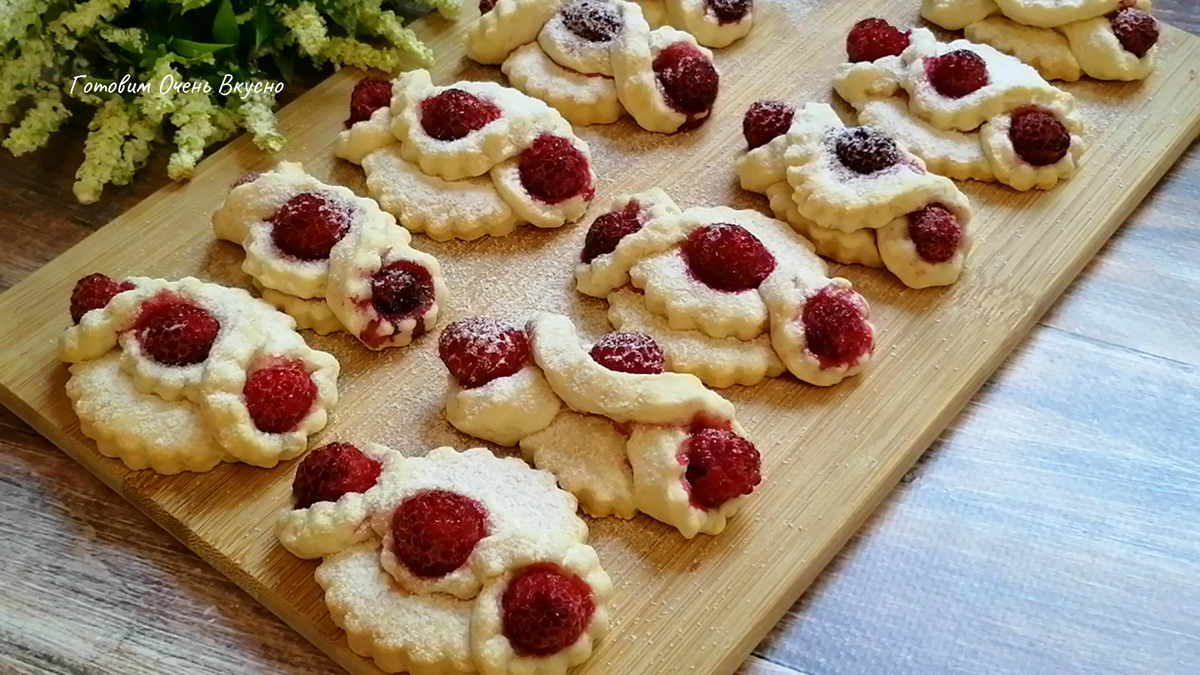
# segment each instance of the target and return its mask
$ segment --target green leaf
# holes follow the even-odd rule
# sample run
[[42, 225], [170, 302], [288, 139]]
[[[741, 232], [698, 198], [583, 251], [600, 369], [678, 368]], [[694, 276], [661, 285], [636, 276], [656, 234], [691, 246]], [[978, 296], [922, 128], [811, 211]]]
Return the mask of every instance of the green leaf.
[[185, 13], [191, 10], [200, 8], [205, 6], [211, 2], [211, 0], [183, 0], [181, 12]]
[[235, 45], [231, 43], [220, 44], [214, 43], [203, 43], [177, 38], [173, 38], [170, 44], [171, 49], [184, 58], [196, 58], [222, 50], [234, 47]]
[[239, 28], [231, 0], [222, 0], [215, 15], [213, 25], [213, 36], [216, 43], [231, 44], [237, 44], [239, 37]]
[[148, 46], [140, 55], [137, 64], [138, 68], [143, 69], [151, 68], [158, 59], [167, 55], [167, 50], [166, 46], [170, 41], [159, 34], [152, 32], [148, 32]]
[[273, 52], [271, 57], [286, 83], [291, 83], [294, 76], [294, 64], [292, 52]]
[[255, 31], [255, 48], [256, 50], [269, 40], [275, 26], [274, 18], [265, 0], [258, 0], [255, 11], [254, 23]]

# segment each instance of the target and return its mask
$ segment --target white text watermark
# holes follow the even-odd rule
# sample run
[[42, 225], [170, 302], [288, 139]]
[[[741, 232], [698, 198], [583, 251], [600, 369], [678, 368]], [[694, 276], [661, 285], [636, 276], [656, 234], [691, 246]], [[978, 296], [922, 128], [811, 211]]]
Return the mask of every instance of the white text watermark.
[[159, 94], [175, 93], [217, 93], [222, 96], [236, 96], [244, 100], [257, 93], [267, 93], [276, 95], [282, 91], [285, 83], [261, 80], [235, 81], [231, 74], [225, 74], [215, 88], [208, 80], [180, 80], [169, 73], [158, 81], [136, 81], [127, 74], [119, 81], [88, 81], [86, 74], [73, 77], [70, 92], [73, 95], [78, 84], [84, 94], [146, 94], [156, 90]]

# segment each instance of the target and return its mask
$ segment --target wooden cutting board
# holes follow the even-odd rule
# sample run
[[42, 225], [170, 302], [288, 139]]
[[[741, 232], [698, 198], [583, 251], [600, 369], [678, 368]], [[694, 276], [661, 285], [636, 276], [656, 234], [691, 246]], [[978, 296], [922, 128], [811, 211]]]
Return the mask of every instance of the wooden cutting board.
[[[965, 184], [976, 208], [976, 245], [963, 280], [948, 289], [917, 291], [904, 288], [885, 272], [858, 267], [833, 268], [850, 279], [870, 302], [879, 335], [876, 358], [867, 373], [830, 389], [815, 389], [789, 378], [724, 391], [738, 404], [740, 420], [763, 454], [765, 482], [724, 535], [688, 541], [649, 518], [592, 521], [592, 542], [617, 585], [613, 631], [580, 673], [732, 673], [1195, 137], [1200, 129], [1200, 40], [1168, 27], [1154, 76], [1140, 84], [1069, 84], [1087, 117], [1089, 147], [1078, 175], [1049, 193], [1020, 194], [995, 185]], [[190, 275], [245, 287], [240, 248], [212, 240], [208, 218], [239, 174], [271, 165], [242, 137], [202, 163], [197, 179], [161, 190], [0, 297], [0, 400], [354, 674], [377, 673], [372, 663], [353, 654], [327, 614], [311, 574], [316, 564], [296, 560], [274, 542], [274, 514], [288, 503], [294, 462], [268, 471], [232, 464], [205, 474], [168, 477], [133, 472], [99, 454], [80, 432], [63, 390], [68, 370], [55, 359], [58, 335], [68, 324], [67, 299], [75, 279], [91, 271], [171, 277]], [[725, 204], [766, 211], [765, 199], [738, 190], [732, 163], [741, 150], [740, 115], [757, 98], [831, 101], [830, 81], [848, 28], [859, 18], [877, 14], [906, 25], [916, 22], [916, 0], [829, 3], [760, 1], [755, 29], [746, 41], [718, 53], [723, 85], [715, 116], [697, 132], [667, 137], [644, 132], [629, 121], [579, 131], [592, 147], [598, 178], [598, 199], [660, 185], [682, 206]], [[418, 236], [415, 244], [442, 260], [454, 299], [445, 321], [471, 314], [520, 315], [533, 308], [565, 312], [592, 336], [606, 330], [602, 304], [573, 292], [570, 273], [585, 231], [577, 225], [550, 232], [522, 228], [506, 239], [439, 244]], [[441, 415], [445, 378], [431, 338], [382, 354], [369, 353], [345, 336], [308, 336], [311, 344], [336, 354], [343, 366], [341, 407], [318, 440], [380, 441], [414, 455], [439, 445], [478, 445], [447, 426]], [[333, 160], [330, 145], [342, 125], [356, 72], [331, 77], [280, 113], [280, 124], [292, 141], [280, 158], [301, 161], [315, 175], [362, 190], [358, 168]], [[439, 53], [434, 80], [499, 79], [499, 71], [470, 64], [462, 56], [459, 25], [428, 17], [417, 27]]]

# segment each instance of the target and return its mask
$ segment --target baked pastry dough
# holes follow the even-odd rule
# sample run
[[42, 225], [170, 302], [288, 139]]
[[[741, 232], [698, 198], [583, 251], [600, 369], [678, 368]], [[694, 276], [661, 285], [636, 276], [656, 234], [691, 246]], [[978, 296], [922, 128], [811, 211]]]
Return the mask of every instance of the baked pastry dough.
[[518, 47], [535, 41], [544, 27], [564, 4], [564, 0], [497, 0], [489, 11], [482, 11], [478, 20], [469, 25], [463, 39], [467, 56], [477, 62], [490, 65], [499, 65]]
[[[596, 552], [589, 546], [578, 544], [564, 550], [559, 546], [548, 546], [540, 542], [517, 537], [510, 540], [499, 563], [483, 567], [490, 578], [476, 600], [471, 622], [471, 642], [480, 671], [485, 675], [517, 675], [525, 673], [563, 674], [573, 667], [586, 661], [592, 653], [594, 643], [607, 633], [609, 622], [607, 602], [612, 593], [613, 587], [608, 575], [602, 570]], [[531, 653], [506, 634], [504, 598], [519, 584], [533, 575], [571, 580], [571, 587], [590, 590], [592, 611], [585, 629], [572, 641], [550, 654]]]
[[1146, 79], [1153, 70], [1155, 57], [1158, 48], [1157, 43], [1140, 56], [1127, 50], [1114, 32], [1114, 22], [1108, 17], [1095, 17], [1061, 26], [1057, 30], [1065, 36], [1082, 69], [1088, 76], [1096, 79], [1126, 81]]
[[[364, 451], [338, 442], [314, 451], [300, 466], [294, 486], [297, 501], [311, 498], [310, 490], [335, 499], [280, 512], [277, 528], [281, 543], [301, 557], [323, 557], [315, 573], [334, 623], [345, 630], [349, 647], [387, 672], [504, 673], [537, 672], [559, 675], [590, 657], [594, 641], [606, 634], [612, 584], [587, 540], [587, 527], [577, 515], [575, 498], [556, 487], [553, 477], [514, 458], [499, 458], [480, 448], [460, 452], [440, 447], [424, 457], [405, 457], [381, 445], [366, 445]], [[552, 629], [538, 611], [554, 611], [560, 619]], [[327, 491], [350, 483], [356, 486], [338, 496]], [[313, 487], [312, 481], [331, 481], [331, 485]], [[321, 455], [342, 453], [335, 461]]]
[[312, 330], [320, 335], [326, 335], [344, 329], [341, 323], [323, 298], [301, 298], [266, 287], [253, 278], [252, 283], [262, 299], [281, 311], [293, 317], [299, 330]]
[[130, 379], [122, 372], [120, 354], [112, 352], [98, 358], [71, 364], [66, 392], [79, 419], [81, 433], [95, 441], [98, 451], [104, 456], [119, 460], [132, 470], [151, 469], [159, 473], [171, 475], [184, 471], [205, 472], [224, 461], [237, 461], [220, 446], [197, 405], [187, 401], [167, 401], [156, 395], [139, 392]]
[[921, 16], [927, 20], [948, 30], [962, 30], [967, 25], [984, 19], [999, 12], [999, 7], [994, 0], [923, 0], [921, 7]]
[[367, 154], [361, 162], [366, 178], [367, 189], [383, 210], [394, 215], [399, 223], [412, 232], [425, 234], [435, 241], [454, 239], [474, 240], [487, 235], [498, 237], [510, 234], [522, 221], [497, 191], [490, 175], [450, 181], [422, 173], [418, 166], [404, 159], [398, 143], [394, 142]]
[[788, 147], [784, 155], [787, 180], [793, 189], [793, 198], [801, 215], [814, 221], [819, 226], [850, 233], [865, 228], [877, 229], [897, 218], [939, 200], [965, 204], [965, 198], [949, 180], [927, 171], [922, 161], [914, 155], [899, 153], [885, 159], [889, 165], [869, 173], [861, 173], [845, 164], [844, 157], [863, 148], [886, 144], [888, 138], [869, 127], [845, 128], [831, 107], [823, 104], [809, 104], [797, 111], [787, 137]]
[[[947, 144], [956, 132], [940, 133], [928, 126], [905, 125], [908, 143], [882, 130], [889, 127], [874, 120], [870, 126], [846, 128], [828, 105], [810, 103], [793, 109], [788, 130], [766, 144], [749, 151], [738, 160], [736, 169], [743, 188], [766, 194], [774, 214], [812, 242], [816, 254], [844, 263], [887, 268], [908, 286], [917, 288], [954, 283], [960, 274], [970, 242], [968, 228], [972, 213], [967, 199], [948, 178], [931, 173], [921, 159], [903, 149], [913, 143]], [[952, 168], [957, 161], [973, 176], [975, 166], [987, 166], [977, 141], [974, 146], [956, 143], [941, 164]], [[881, 117], [894, 115], [907, 122], [907, 112], [892, 110], [893, 99], [868, 99], [860, 105]], [[909, 232], [912, 219], [918, 218], [918, 248]], [[925, 220], [928, 207], [939, 206], [936, 219]]]
[[[638, 511], [633, 495], [633, 475], [626, 456], [627, 437], [608, 418], [577, 413], [569, 410], [559, 412], [560, 406], [554, 405], [556, 414], [548, 425], [518, 439], [524, 457], [536, 466], [555, 475], [561, 487], [575, 495], [586, 513], [593, 517], [615, 516], [625, 519], [633, 518]], [[580, 461], [580, 439], [587, 439], [590, 461]]]
[[1034, 165], [1022, 159], [1014, 146], [1012, 130], [1013, 124], [1019, 113], [998, 116], [980, 129], [980, 140], [985, 155], [998, 180], [1018, 190], [1027, 190], [1032, 188], [1049, 189], [1075, 172], [1078, 159], [1084, 148], [1084, 143], [1078, 133], [1083, 127], [1076, 114], [1059, 105], [1054, 105], [1039, 109], [1063, 121], [1065, 127], [1070, 133], [1069, 149], [1058, 161], [1040, 166]]
[[697, 330], [674, 330], [666, 318], [647, 309], [641, 294], [629, 287], [622, 287], [607, 295], [609, 321], [617, 330], [645, 334], [653, 338], [663, 349], [667, 369], [673, 372], [692, 373], [709, 386], [721, 388], [737, 385], [755, 385], [767, 377], [777, 377], [785, 371], [785, 366], [775, 353], [768, 334], [764, 332], [750, 340], [744, 340], [734, 337], [717, 338]]
[[462, 388], [453, 377], [449, 378], [449, 388], [446, 399], [446, 418], [453, 426], [463, 432], [508, 447], [515, 446], [521, 439], [550, 425], [560, 410], [560, 400], [550, 387], [541, 371], [529, 364], [511, 376], [500, 378], [474, 388]]
[[750, 32], [753, 24], [753, 0], [634, 0], [641, 8], [648, 23], [653, 28], [669, 25], [693, 34], [701, 45], [715, 49], [723, 48], [744, 37]]
[[449, 296], [438, 262], [433, 257], [410, 247], [411, 235], [389, 219], [387, 228], [363, 228], [351, 231], [344, 239], [345, 245], [335, 247], [330, 259], [331, 284], [327, 291], [327, 302], [347, 331], [357, 336], [364, 345], [372, 349], [407, 345], [415, 338], [432, 329]]
[[284, 162], [273, 170], [232, 188], [224, 204], [212, 215], [215, 235], [243, 246], [247, 254], [242, 266], [272, 305], [294, 316], [301, 326], [325, 333], [344, 328], [371, 349], [408, 345], [412, 339], [433, 327], [449, 296], [438, 260], [411, 247], [411, 236], [372, 200], [359, 197], [345, 187], [327, 185], [305, 173], [299, 164]]
[[[537, 136], [546, 133], [561, 135], [570, 133], [570, 126], [548, 106], [513, 89], [489, 82], [457, 82], [451, 87], [433, 85], [427, 70], [415, 70], [402, 75], [393, 83], [392, 118], [392, 132], [402, 145], [402, 152], [406, 159], [419, 165], [423, 173], [451, 181], [487, 173], [494, 166], [527, 148]], [[428, 102], [451, 89], [468, 94], [485, 106], [492, 106], [498, 114], [479, 128], [457, 138], [444, 139], [434, 136], [429, 127], [434, 122], [425, 118], [424, 109]]]
[[[533, 471], [518, 458], [498, 458], [482, 448], [460, 452], [447, 448], [438, 448], [423, 457], [408, 458], [404, 481], [385, 485], [371, 519], [371, 526], [382, 542], [381, 564], [401, 586], [414, 593], [445, 593], [464, 599], [475, 598], [486, 579], [506, 569], [507, 539], [523, 535], [556, 543], [583, 543], [587, 536], [586, 524], [575, 514], [576, 501], [570, 494], [557, 488], [553, 476], [547, 472]], [[483, 520], [484, 534], [461, 567], [435, 577], [413, 571], [395, 554], [393, 516], [402, 501], [431, 490], [449, 491], [479, 502], [486, 515]]]
[[609, 53], [610, 40], [604, 39], [613, 28], [623, 22], [621, 6], [599, 2], [581, 4], [564, 12], [568, 3], [562, 3], [562, 8], [547, 21], [538, 34], [536, 44], [549, 59], [569, 70], [582, 75], [601, 75], [611, 78], [613, 74]]
[[667, 19], [674, 27], [692, 34], [701, 45], [716, 49], [726, 47], [749, 34], [753, 24], [753, 0], [665, 0], [665, 14]]
[[[615, 82], [610, 76], [584, 74], [562, 66], [544, 52], [539, 43], [530, 43], [519, 48], [503, 63], [501, 69], [515, 88], [545, 102], [557, 110], [573, 124], [581, 126], [614, 123], [625, 113], [619, 99]], [[604, 58], [608, 64], [607, 53]], [[606, 69], [611, 72], [611, 65]]]
[[815, 254], [846, 264], [859, 264], [870, 267], [883, 268], [884, 264], [878, 250], [875, 229], [865, 228], [850, 232], [820, 226], [800, 214], [793, 198], [794, 190], [786, 181], [780, 181], [767, 188], [765, 193], [768, 198], [770, 207], [778, 219], [786, 222], [813, 245]]
[[[1031, 67], [989, 46], [975, 44], [963, 39], [941, 44], [925, 29], [914, 29], [911, 46], [900, 56], [906, 66], [899, 85], [908, 93], [910, 110], [939, 129], [974, 130], [993, 117], [1020, 106], [1058, 104], [1074, 109], [1074, 101], [1071, 95], [1050, 85]], [[963, 51], [972, 53], [984, 64], [986, 83], [961, 96], [950, 96], [941, 92], [931, 78], [928, 60]]]
[[[938, 25], [951, 30], [963, 29], [967, 38], [974, 42], [987, 44], [1032, 66], [1047, 80], [1075, 81], [1083, 74], [1102, 80], [1138, 80], [1146, 78], [1152, 70], [1159, 35], [1156, 22], [1147, 13], [1151, 4], [1148, 0], [981, 0], [924, 0], [921, 16]], [[1137, 17], [1139, 35], [1129, 50], [1113, 30], [1118, 16], [1128, 12]]]
[[[150, 469], [163, 474], [209, 470], [222, 461], [240, 461], [269, 468], [304, 451], [309, 436], [323, 428], [337, 400], [338, 361], [329, 354], [309, 348], [295, 331], [295, 321], [245, 292], [185, 277], [177, 282], [135, 276], [125, 281], [127, 289], [105, 298], [105, 303], [81, 314], [78, 324], [67, 329], [61, 340], [61, 359], [73, 365], [66, 391], [79, 418], [82, 432], [95, 440], [101, 454], [119, 459], [132, 469]], [[87, 294], [87, 284], [108, 278], [94, 275], [81, 281], [74, 294]]]
[[[419, 70], [403, 74], [392, 83], [392, 105], [375, 110], [369, 118], [350, 126], [336, 148], [338, 156], [363, 166], [368, 192], [409, 231], [423, 233], [438, 241], [457, 238], [471, 240], [487, 235], [503, 237], [525, 221], [541, 228], [555, 228], [581, 218], [595, 191], [588, 145], [576, 137], [564, 117], [545, 103], [513, 89], [488, 82], [458, 82], [451, 86], [434, 86], [427, 71]], [[384, 124], [390, 128], [388, 135], [378, 132]]]
[[[555, 474], [561, 487], [575, 494], [585, 512], [595, 517], [614, 515], [630, 519], [640, 510], [678, 529], [686, 537], [721, 532], [742, 498], [759, 483], [759, 456], [734, 420], [734, 407], [691, 374], [665, 372], [661, 348], [645, 334], [611, 333], [590, 347], [582, 343], [570, 319], [560, 315], [543, 313], [533, 316], [524, 327], [488, 319], [469, 319], [451, 324], [443, 333], [438, 349], [452, 376], [447, 398], [447, 419], [459, 430], [502, 444], [519, 443], [524, 456], [539, 468]], [[655, 430], [676, 430], [675, 474], [633, 464], [633, 439]], [[713, 496], [703, 478], [709, 471], [712, 476], [728, 476], [721, 494]], [[517, 430], [510, 420], [517, 412], [532, 421]], [[460, 402], [465, 393], [471, 394], [474, 405], [465, 412]], [[687, 471], [692, 462], [705, 470]]]
[[666, 133], [693, 128], [703, 122], [711, 111], [711, 105], [716, 96], [716, 68], [712, 66], [713, 77], [712, 98], [699, 110], [689, 110], [669, 97], [659, 71], [655, 66], [660, 56], [670, 47], [700, 55], [693, 58], [711, 61], [711, 52], [697, 45], [693, 36], [666, 26], [650, 31], [645, 23], [637, 19], [637, 13], [631, 6], [628, 13], [631, 17], [625, 29], [616, 38], [611, 52], [618, 96], [622, 104], [639, 125], [650, 131]]
[[654, 374], [620, 372], [601, 365], [583, 347], [570, 320], [561, 315], [541, 314], [530, 321], [529, 327], [534, 362], [542, 369], [551, 388], [571, 409], [581, 413], [604, 416], [618, 423], [634, 423], [656, 425], [688, 425], [700, 418], [717, 423], [732, 421], [734, 410], [732, 404], [704, 386], [700, 380], [692, 375], [666, 372]]
[[858, 107], [860, 124], [887, 131], [905, 149], [924, 160], [927, 171], [956, 180], [975, 180], [991, 182], [996, 180], [995, 172], [984, 153], [979, 134], [937, 129], [924, 120], [911, 114], [904, 99], [895, 97], [865, 99]]
[[709, 115], [717, 93], [719, 76], [709, 51], [702, 46], [707, 40], [725, 45], [749, 31], [751, 20], [748, 1], [718, 0], [725, 12], [743, 11], [738, 20], [721, 22], [705, 0], [671, 0], [679, 21], [695, 25], [705, 38], [665, 26], [651, 30], [639, 4], [622, 0], [501, 0], [469, 27], [464, 37], [468, 56], [482, 63], [499, 63], [514, 87], [549, 104], [574, 125], [613, 123], [626, 111], [646, 130], [667, 133], [700, 125]]
[[[1018, 190], [1047, 189], [1072, 175], [1085, 148], [1084, 125], [1071, 95], [1047, 84], [1033, 68], [989, 46], [958, 40], [945, 44], [937, 42], [927, 29], [912, 29], [909, 47], [898, 56], [886, 56], [875, 61], [844, 64], [835, 76], [834, 89], [859, 111], [859, 123], [885, 131], [906, 151], [924, 160], [927, 171], [957, 179], [996, 180]], [[973, 90], [957, 97], [943, 94], [931, 78], [940, 60], [956, 60], [977, 71]], [[1036, 112], [1019, 131], [1014, 129], [1012, 119]], [[1020, 139], [1030, 152], [1020, 153], [1013, 139]], [[907, 103], [897, 96], [902, 89], [908, 94]], [[1057, 149], [1055, 155], [1042, 152], [1046, 147]]]
[[318, 501], [306, 506], [287, 509], [281, 512], [276, 521], [276, 535], [282, 545], [299, 558], [310, 559], [331, 555], [376, 536], [368, 523], [370, 514], [376, 510], [384, 496], [385, 486], [408, 477], [410, 472], [407, 458], [381, 444], [369, 443], [364, 445], [361, 451], [365, 456], [380, 464], [380, 477], [375, 485], [364, 492], [348, 492], [333, 501]]
[[1001, 14], [1018, 23], [1032, 27], [1055, 28], [1071, 23], [1109, 14], [1130, 6], [1149, 11], [1151, 3], [1146, 0], [922, 0], [921, 16], [929, 21], [949, 30], [959, 30], [971, 23], [982, 20], [994, 14]]
[[[994, 0], [1000, 12], [1021, 24], [1038, 27], [1058, 27], [1074, 22], [1108, 14], [1135, 3], [1128, 0]], [[1147, 8], [1150, 3], [1143, 1]]]
[[1061, 34], [1053, 30], [1023, 26], [1004, 17], [993, 16], [968, 24], [964, 29], [964, 35], [969, 41], [989, 45], [1006, 54], [1012, 55], [1034, 68], [1046, 80], [1077, 81], [1082, 75], [1079, 63], [1067, 39]]
[[[671, 369], [694, 374], [712, 387], [754, 383], [783, 373], [785, 364], [777, 356], [785, 346], [767, 337], [773, 321], [803, 323], [802, 317], [790, 309], [777, 316], [770, 300], [761, 291], [772, 277], [786, 277], [812, 297], [836, 280], [827, 278], [825, 264], [812, 252], [812, 244], [779, 221], [752, 211], [723, 208], [693, 208], [681, 211], [659, 190], [619, 198], [593, 222], [588, 241], [595, 240], [624, 213], [629, 219], [624, 234], [601, 251], [586, 244], [576, 271], [577, 289], [586, 294], [609, 299], [609, 320], [619, 328], [633, 327], [658, 339]], [[869, 360], [874, 338], [865, 301], [857, 299], [845, 306], [845, 324], [829, 328], [839, 334], [837, 354], [827, 354], [822, 368], [792, 370], [793, 375], [814, 385], [829, 386], [859, 372]], [[738, 278], [740, 270], [757, 269], [753, 278]]]
[[[715, 507], [701, 509], [690, 496], [691, 489], [687, 478], [688, 466], [679, 460], [679, 456], [686, 456], [688, 445], [693, 436], [689, 431], [678, 427], [649, 426], [639, 425], [631, 431], [627, 446], [627, 451], [634, 478], [635, 499], [641, 510], [658, 520], [673, 524], [683, 533], [694, 532], [719, 533], [725, 528], [727, 519], [735, 514], [741, 507], [744, 496], [730, 499]], [[735, 426], [734, 431], [740, 435], [742, 431]]]
[[[589, 251], [576, 266], [575, 275], [578, 288], [583, 293], [601, 298], [612, 288], [623, 286], [629, 282], [629, 266], [615, 256], [616, 239], [611, 239], [606, 250]], [[680, 214], [680, 210], [667, 193], [659, 188], [652, 188], [636, 195], [616, 197], [610, 200], [603, 214], [593, 220], [593, 225], [599, 219], [628, 216], [634, 226], [639, 227], [662, 216]], [[593, 232], [589, 231], [589, 242], [592, 242]]]

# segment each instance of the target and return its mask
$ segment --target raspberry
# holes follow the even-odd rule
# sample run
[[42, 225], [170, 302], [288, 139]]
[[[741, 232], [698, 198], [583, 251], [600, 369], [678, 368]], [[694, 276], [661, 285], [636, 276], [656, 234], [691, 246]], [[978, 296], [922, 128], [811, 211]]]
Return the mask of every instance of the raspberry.
[[350, 97], [350, 115], [345, 124], [346, 129], [358, 122], [369, 119], [376, 110], [390, 105], [392, 94], [392, 86], [388, 80], [372, 77], [364, 77], [357, 82]]
[[527, 333], [521, 328], [508, 322], [486, 317], [476, 317], [459, 320], [449, 325], [440, 335], [438, 347], [440, 358], [461, 386], [468, 388], [478, 387], [499, 378], [515, 374], [527, 362], [531, 349]]
[[1044, 166], [1054, 164], [1063, 158], [1069, 150], [1071, 141], [1070, 134], [1063, 124], [1051, 113], [1034, 108], [1028, 108], [1014, 113], [1011, 119], [1009, 137], [1018, 156], [1029, 164], [1036, 166]]
[[607, 42], [612, 40], [622, 28], [623, 24], [621, 16], [614, 5], [600, 0], [577, 0], [562, 10], [563, 21], [569, 31], [582, 39], [592, 42]]
[[263, 175], [261, 172], [254, 171], [245, 173], [241, 176], [231, 185], [231, 189], [250, 183], [255, 181]]
[[978, 54], [969, 50], [961, 49], [948, 52], [936, 57], [925, 58], [924, 64], [926, 75], [935, 90], [947, 98], [961, 98], [987, 85], [989, 81], [986, 64]]
[[589, 263], [597, 257], [614, 251], [619, 241], [628, 235], [640, 230], [642, 226], [641, 215], [641, 205], [635, 201], [631, 201], [622, 210], [603, 214], [592, 223], [586, 235], [581, 257], [582, 263]]
[[663, 351], [653, 338], [644, 334], [628, 332], [612, 332], [603, 336], [590, 350], [590, 357], [604, 367], [617, 372], [640, 374], [653, 374], [664, 373], [665, 363]]
[[348, 443], [334, 442], [321, 447], [309, 453], [299, 465], [293, 483], [293, 492], [296, 508], [306, 508], [317, 502], [335, 502], [347, 493], [363, 493], [375, 485], [382, 467], [380, 462], [367, 456], [356, 447]]
[[567, 139], [543, 133], [521, 154], [518, 164], [520, 181], [528, 193], [539, 200], [553, 204], [582, 194], [589, 200], [593, 191], [588, 159]]
[[1156, 43], [1159, 36], [1159, 30], [1157, 22], [1150, 14], [1138, 9], [1128, 7], [1118, 10], [1110, 19], [1113, 31], [1125, 50], [1141, 59]]
[[435, 96], [427, 98], [421, 102], [421, 124], [426, 133], [437, 140], [448, 141], [460, 139], [496, 120], [501, 117], [501, 110], [495, 105], [463, 90], [451, 88], [443, 91]]
[[486, 509], [476, 500], [446, 490], [427, 490], [405, 498], [395, 510], [392, 520], [392, 552], [414, 575], [424, 578], [436, 578], [444, 576], [463, 566], [479, 541], [487, 535]]
[[495, 6], [497, 0], [479, 0], [479, 10], [481, 15], [490, 12]]
[[822, 368], [826, 368], [852, 364], [873, 349], [873, 333], [866, 320], [865, 302], [855, 291], [831, 285], [822, 289], [806, 301], [801, 313], [801, 318], [807, 341], [807, 348], [817, 359]]
[[692, 275], [707, 286], [721, 291], [734, 292], [756, 288], [775, 268], [776, 262], [774, 257], [752, 233], [737, 225], [719, 223], [698, 228], [692, 231], [683, 245], [683, 256]]
[[328, 259], [331, 250], [344, 236], [349, 228], [349, 219], [344, 209], [320, 195], [312, 193], [301, 193], [291, 198], [270, 220], [272, 224], [272, 239], [277, 248], [284, 253], [300, 260], [309, 261]]
[[668, 46], [660, 52], [653, 62], [653, 68], [664, 94], [672, 108], [682, 113], [691, 115], [710, 111], [718, 92], [719, 76], [711, 61], [693, 46], [684, 42], [678, 42]]
[[900, 147], [890, 135], [871, 127], [852, 127], [837, 134], [834, 141], [836, 152], [840, 162], [849, 169], [860, 174], [870, 174], [886, 169], [899, 163], [901, 156]]
[[728, 430], [712, 428], [705, 428], [690, 435], [684, 443], [680, 459], [686, 463], [685, 481], [689, 489], [691, 504], [702, 509], [716, 509], [730, 499], [749, 494], [761, 482], [759, 453], [749, 441]]
[[206, 359], [220, 329], [220, 325], [216, 318], [204, 308], [176, 299], [161, 297], [146, 303], [141, 310], [134, 329], [144, 351], [154, 360], [165, 365], [184, 366], [199, 363]]
[[898, 56], [909, 46], [910, 36], [909, 32], [897, 29], [881, 18], [869, 18], [857, 22], [847, 35], [846, 46], [849, 61], [854, 62], [874, 61], [887, 56]]
[[939, 263], [948, 261], [956, 254], [962, 241], [963, 233], [955, 215], [942, 205], [935, 203], [908, 214], [908, 233], [920, 257], [928, 262]]
[[750, 150], [766, 144], [775, 138], [786, 133], [791, 125], [795, 111], [794, 107], [786, 103], [777, 101], [757, 101], [747, 111], [743, 120], [743, 134]]
[[550, 656], [574, 644], [588, 628], [595, 610], [590, 586], [580, 578], [551, 563], [539, 563], [523, 567], [510, 581], [501, 598], [502, 632], [518, 655], [537, 657]]
[[249, 414], [258, 429], [267, 433], [287, 433], [295, 430], [298, 425], [309, 413], [317, 396], [317, 388], [309, 375], [298, 362], [282, 360], [278, 363], [260, 368], [249, 374], [243, 388], [243, 394]]
[[133, 289], [134, 285], [129, 282], [118, 283], [102, 273], [94, 273], [78, 280], [72, 292], [70, 300], [70, 315], [76, 325], [89, 310], [104, 308], [114, 296], [124, 291]]
[[705, 4], [709, 13], [710, 13], [717, 19], [719, 24], [737, 23], [750, 12], [752, 5], [752, 0], [705, 0]]
[[[372, 295], [371, 303], [379, 313], [394, 323], [407, 319], [424, 315], [433, 302], [434, 292], [434, 285], [432, 277], [428, 270], [418, 263], [408, 260], [399, 260], [389, 264], [374, 274], [371, 281]], [[418, 327], [423, 327], [423, 322], [418, 322]]]

